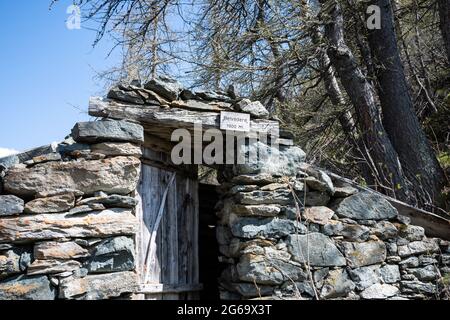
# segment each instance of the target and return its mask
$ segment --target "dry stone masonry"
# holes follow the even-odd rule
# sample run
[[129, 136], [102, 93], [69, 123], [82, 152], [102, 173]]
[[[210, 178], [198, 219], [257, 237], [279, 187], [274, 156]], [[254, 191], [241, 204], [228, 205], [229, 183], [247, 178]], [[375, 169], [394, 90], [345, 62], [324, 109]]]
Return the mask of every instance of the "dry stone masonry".
[[[204, 129], [219, 127], [220, 111], [244, 112], [251, 115], [250, 132], [269, 131], [279, 125], [261, 103], [239, 98], [234, 92], [190, 91], [171, 79], [159, 77], [142, 86], [139, 82], [114, 86], [105, 98], [93, 98], [90, 103], [90, 114], [102, 120], [76, 124], [71, 133], [63, 142], [38, 148], [0, 160], [0, 299], [97, 299], [128, 298], [139, 290], [136, 244], [139, 222], [136, 216], [136, 190], [140, 178], [142, 145], [168, 153], [166, 145], [174, 128], [192, 129], [194, 123], [202, 122]], [[255, 150], [270, 157], [250, 164], [220, 166], [218, 174], [221, 184], [218, 189], [221, 199], [216, 207], [218, 223], [216, 230], [220, 253], [219, 259], [223, 270], [218, 278], [221, 299], [429, 299], [448, 298], [450, 266], [449, 241], [426, 236], [424, 227], [414, 225], [381, 195], [347, 183], [324, 171], [305, 162], [306, 154], [286, 135], [279, 137], [279, 149], [260, 141], [245, 147], [241, 152], [248, 153]]]
[[138, 225], [134, 212], [137, 203], [134, 195], [140, 174], [141, 145], [143, 141], [143, 126], [123, 121], [96, 121], [76, 124], [70, 137], [60, 144], [41, 148], [0, 160], [2, 171], [3, 191], [0, 197], [0, 299], [101, 299], [117, 297], [135, 292], [136, 287], [134, 235]]
[[448, 241], [426, 237], [424, 228], [410, 224], [409, 219], [398, 214], [397, 210], [383, 197], [374, 193], [361, 190], [332, 179], [323, 171], [303, 162], [301, 155], [290, 169], [296, 174], [284, 175], [284, 168], [273, 167], [270, 177], [263, 173], [266, 169], [262, 166], [250, 173], [233, 175], [221, 185], [223, 197], [217, 208], [220, 225], [217, 229], [217, 237], [220, 245], [221, 261], [225, 267], [220, 279], [221, 299], [271, 298], [276, 299], [428, 299], [447, 298], [450, 250]]

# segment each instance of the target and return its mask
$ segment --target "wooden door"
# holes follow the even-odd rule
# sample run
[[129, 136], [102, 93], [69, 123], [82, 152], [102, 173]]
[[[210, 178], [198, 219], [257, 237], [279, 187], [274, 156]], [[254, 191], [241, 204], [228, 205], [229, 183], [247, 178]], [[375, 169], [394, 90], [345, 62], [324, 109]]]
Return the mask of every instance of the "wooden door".
[[[137, 237], [137, 256], [141, 298], [148, 299], [165, 300], [196, 299], [201, 288], [199, 282], [198, 243], [198, 218], [199, 214], [197, 168], [176, 168], [170, 165], [167, 155], [149, 149], [145, 149], [140, 183], [138, 189], [138, 195], [140, 202], [137, 211], [137, 216], [140, 221], [140, 231]], [[154, 236], [151, 235], [152, 231], [156, 232]], [[163, 209], [161, 205], [164, 198]], [[159, 226], [156, 225], [160, 219]]]

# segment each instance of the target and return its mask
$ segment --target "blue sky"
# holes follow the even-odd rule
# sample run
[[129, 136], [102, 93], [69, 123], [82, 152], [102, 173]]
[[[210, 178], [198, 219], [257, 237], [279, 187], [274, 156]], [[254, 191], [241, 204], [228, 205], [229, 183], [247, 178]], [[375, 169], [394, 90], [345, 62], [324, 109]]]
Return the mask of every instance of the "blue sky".
[[72, 0], [61, 0], [49, 11], [50, 0], [17, 0], [15, 1], [0, 1], [0, 148], [23, 150], [61, 140], [66, 136], [77, 121], [84, 121], [89, 119], [88, 115], [70, 105], [73, 105], [87, 112], [89, 96], [103, 94], [104, 85], [94, 78], [97, 71], [102, 71], [118, 62], [119, 52], [115, 52], [111, 57], [106, 58], [113, 45], [104, 39], [97, 47], [92, 48], [95, 32], [87, 29], [75, 30], [67, 30], [65, 22], [68, 17], [66, 10]]

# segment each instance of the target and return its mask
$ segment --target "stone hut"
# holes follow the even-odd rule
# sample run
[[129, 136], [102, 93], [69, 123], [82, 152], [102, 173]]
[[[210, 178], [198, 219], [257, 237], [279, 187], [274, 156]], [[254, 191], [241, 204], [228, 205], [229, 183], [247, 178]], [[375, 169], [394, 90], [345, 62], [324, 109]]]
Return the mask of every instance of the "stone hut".
[[[88, 113], [99, 121], [77, 123], [64, 141], [0, 159], [0, 299], [52, 300], [57, 299], [314, 299], [447, 299], [450, 279], [450, 224], [444, 218], [416, 209], [305, 162], [305, 153], [293, 143], [291, 134], [282, 130], [261, 103], [239, 98], [233, 93], [185, 90], [175, 81], [161, 77], [143, 85], [135, 82], [114, 87], [105, 98], [91, 98]], [[239, 135], [245, 139], [244, 147], [236, 151], [236, 156], [248, 156], [253, 149], [257, 150], [257, 161], [234, 164], [209, 164], [216, 173], [216, 179], [202, 180], [198, 164], [175, 164], [171, 155], [175, 144], [172, 134], [176, 128], [194, 134], [222, 128], [221, 117], [226, 111], [248, 116], [248, 127]], [[193, 149], [192, 157], [203, 152], [205, 147]], [[254, 140], [261, 133], [265, 140]]]

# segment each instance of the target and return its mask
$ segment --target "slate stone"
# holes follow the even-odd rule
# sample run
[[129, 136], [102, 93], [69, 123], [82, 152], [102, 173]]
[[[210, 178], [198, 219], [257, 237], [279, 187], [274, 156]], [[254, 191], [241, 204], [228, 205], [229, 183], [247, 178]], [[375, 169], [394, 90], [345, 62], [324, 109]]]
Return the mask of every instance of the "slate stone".
[[144, 139], [143, 127], [140, 125], [122, 120], [118, 121], [109, 120], [107, 121], [81, 122], [76, 124], [72, 131], [72, 135], [74, 140], [81, 143], [117, 142], [131, 142], [139, 144], [143, 143]]
[[30, 214], [53, 213], [58, 213], [62, 212], [67, 211], [73, 208], [75, 204], [75, 197], [73, 193], [62, 195], [44, 198], [39, 198], [28, 202], [25, 206], [24, 212]]
[[67, 214], [50, 214], [36, 215], [24, 217], [0, 219], [0, 242], [27, 242], [39, 240], [43, 240], [69, 238], [80, 238], [101, 237], [119, 235], [131, 235], [136, 233], [138, 223], [136, 218], [129, 209], [121, 209], [117, 208], [98, 212], [94, 212], [76, 216], [71, 216]]
[[51, 162], [36, 165], [31, 168], [13, 168], [8, 171], [4, 180], [4, 185], [6, 192], [20, 196], [31, 197], [40, 192], [50, 192], [62, 189], [67, 189], [78, 190], [87, 195], [92, 194], [98, 191], [103, 191], [112, 194], [128, 194], [136, 189], [140, 174], [140, 160], [134, 157], [116, 157], [108, 159], [89, 161]]
[[349, 270], [349, 274], [351, 278], [355, 283], [358, 290], [361, 291], [375, 284], [380, 282], [380, 278], [378, 274], [380, 268], [377, 264], [373, 266], [367, 266]]
[[265, 107], [259, 101], [255, 101], [253, 102], [248, 99], [244, 99], [237, 103], [237, 110], [242, 112], [247, 113], [256, 118], [259, 118], [266, 119], [269, 117], [269, 113]]
[[348, 294], [355, 288], [355, 284], [350, 280], [346, 271], [341, 269], [339, 269], [330, 271], [328, 276], [324, 282], [324, 284], [321, 290], [321, 296], [326, 299], [336, 298], [340, 297], [344, 297]]
[[304, 212], [304, 215], [307, 221], [321, 225], [326, 225], [334, 215], [334, 211], [330, 209], [327, 207], [322, 206], [318, 206], [316, 207], [306, 208]]
[[373, 229], [373, 234], [374, 234], [379, 238], [382, 240], [386, 240], [396, 238], [398, 234], [398, 230], [395, 226], [395, 225], [388, 221], [379, 221]]
[[255, 284], [247, 283], [234, 283], [230, 286], [242, 296], [246, 298], [253, 298], [258, 297], [269, 296], [273, 294], [274, 288], [273, 286], [259, 285], [255, 286]]
[[386, 247], [383, 241], [371, 241], [369, 242], [358, 243], [356, 242], [343, 242], [342, 245], [346, 259], [347, 259], [349, 266], [354, 267], [359, 267], [376, 264], [385, 261], [386, 257]]
[[360, 294], [363, 299], [386, 299], [390, 297], [394, 296], [399, 293], [399, 289], [397, 287], [387, 284], [375, 284], [366, 289]]
[[287, 239], [288, 248], [293, 257], [294, 260], [302, 263], [308, 262], [308, 251], [309, 253], [309, 262], [311, 266], [320, 266], [324, 267], [329, 266], [342, 266], [346, 265], [345, 259], [341, 252], [338, 250], [333, 241], [326, 236], [320, 233], [311, 233], [307, 235], [290, 235]]
[[126, 91], [121, 89], [117, 87], [113, 87], [108, 93], [107, 97], [108, 99], [112, 99], [124, 102], [134, 104], [144, 104], [144, 100], [137, 92], [133, 91]]
[[84, 205], [101, 204], [107, 207], [131, 208], [135, 208], [139, 201], [135, 198], [127, 196], [115, 195], [108, 195], [104, 195], [90, 198], [83, 199], [76, 204], [80, 206]]
[[7, 169], [15, 165], [31, 160], [35, 157], [46, 154], [52, 153], [56, 151], [56, 144], [51, 144], [27, 150], [17, 154], [2, 158], [0, 158], [0, 169]]
[[335, 186], [334, 198], [335, 197], [348, 197], [357, 193], [358, 191], [357, 189], [350, 186], [337, 187]]
[[273, 205], [235, 205], [232, 210], [232, 212], [238, 215], [249, 216], [272, 217], [278, 216], [280, 214], [281, 210], [279, 206]]
[[61, 280], [59, 290], [59, 298], [66, 299], [93, 300], [101, 300], [120, 296], [125, 293], [130, 293], [135, 292], [137, 285], [137, 275], [133, 272], [117, 272], [115, 273], [110, 273], [95, 275], [89, 275], [83, 278], [70, 277]]
[[140, 146], [135, 145], [131, 143], [129, 143], [103, 142], [105, 143], [96, 144], [91, 146], [91, 151], [93, 152], [102, 154], [109, 157], [114, 156], [132, 156], [140, 158], [142, 155], [142, 151]]
[[437, 289], [435, 284], [429, 283], [425, 283], [418, 281], [401, 281], [401, 292], [403, 293], [410, 294], [408, 293], [415, 294], [415, 293], [422, 294], [431, 295], [435, 294]]
[[245, 159], [244, 163], [235, 165], [234, 169], [235, 175], [256, 174], [265, 173], [277, 176], [294, 176], [297, 172], [299, 165], [305, 160], [306, 156], [305, 152], [297, 146], [287, 147], [280, 146], [277, 148], [258, 141], [258, 142], [246, 145], [239, 149], [237, 153], [239, 158]]
[[406, 245], [399, 245], [398, 248], [398, 253], [400, 257], [407, 257], [413, 255], [417, 255], [426, 253], [430, 253], [439, 252], [439, 246], [434, 239], [426, 239], [422, 241], [415, 241], [410, 243]]
[[435, 280], [440, 277], [438, 271], [434, 265], [429, 265], [423, 268], [407, 269], [407, 272], [414, 275], [418, 280], [423, 281], [431, 281]]
[[144, 85], [145, 89], [151, 90], [165, 98], [170, 101], [177, 100], [179, 95], [183, 89], [181, 84], [175, 80], [164, 76], [160, 76], [151, 80]]
[[56, 294], [47, 277], [48, 276], [38, 276], [28, 277], [21, 275], [14, 278], [11, 278], [6, 281], [0, 282], [0, 300], [55, 300]]
[[271, 205], [275, 204], [282, 205], [286, 205], [293, 204], [293, 196], [289, 191], [285, 190], [277, 190], [272, 192], [268, 191], [261, 191], [257, 190], [257, 191], [237, 193], [235, 197], [237, 202], [244, 205]]
[[21, 199], [13, 195], [0, 195], [0, 217], [7, 216], [17, 215], [22, 213], [24, 209], [24, 201]]
[[297, 221], [275, 218], [266, 218], [262, 219], [246, 217], [242, 217], [234, 220], [231, 226], [231, 232], [236, 237], [250, 239], [257, 237], [272, 238], [280, 238], [297, 232], [301, 234], [306, 232], [306, 227]]
[[398, 282], [401, 280], [401, 276], [400, 271], [398, 265], [394, 265], [388, 264], [380, 268], [379, 272], [384, 282], [384, 283], [391, 284]]
[[50, 259], [48, 260], [36, 260], [28, 267], [27, 271], [27, 275], [50, 274], [56, 274], [66, 272], [71, 272], [80, 268], [81, 267], [81, 263], [77, 261], [73, 260], [58, 260]]
[[41, 260], [52, 259], [64, 260], [73, 259], [83, 258], [89, 256], [89, 251], [74, 242], [49, 242], [40, 242], [35, 244], [34, 251], [34, 257]]
[[360, 192], [342, 200], [337, 206], [335, 212], [340, 217], [358, 220], [375, 220], [392, 219], [396, 217], [398, 213], [396, 209], [383, 197], [369, 192]]
[[425, 230], [424, 228], [419, 226], [408, 225], [399, 229], [399, 235], [409, 241], [422, 241], [425, 236]]
[[284, 255], [278, 256], [275, 249], [266, 249], [265, 254], [263, 255], [246, 254], [242, 255], [237, 266], [237, 272], [240, 280], [242, 281], [267, 285], [278, 285], [290, 280], [294, 281], [306, 279], [306, 275], [302, 269], [301, 265], [284, 258]]
[[21, 257], [20, 253], [15, 250], [9, 250], [5, 252], [0, 254], [0, 279], [7, 277], [11, 275], [16, 274], [21, 272], [20, 263], [20, 257]]
[[89, 273], [100, 273], [124, 271], [129, 271], [135, 269], [135, 258], [134, 243], [133, 239], [126, 237], [117, 237], [105, 240], [96, 246], [92, 253], [92, 257], [88, 261], [85, 266]]

